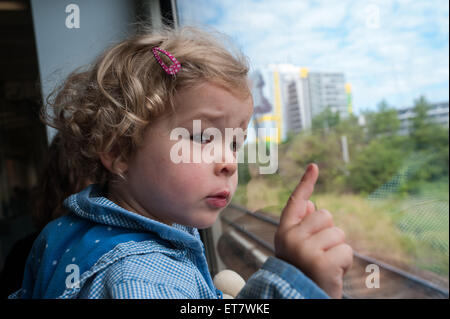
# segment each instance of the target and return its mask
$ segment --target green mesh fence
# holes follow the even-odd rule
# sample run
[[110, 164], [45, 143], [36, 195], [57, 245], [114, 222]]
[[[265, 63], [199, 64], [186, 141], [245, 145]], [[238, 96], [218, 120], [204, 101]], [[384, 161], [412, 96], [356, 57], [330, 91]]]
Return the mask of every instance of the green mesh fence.
[[[419, 275], [429, 275], [426, 279], [448, 288], [449, 266], [449, 204], [448, 195], [443, 197], [442, 193], [437, 194], [431, 189], [416, 195], [412, 195], [405, 198], [401, 211], [393, 212], [396, 226], [401, 235], [408, 239], [410, 243], [408, 252], [411, 257], [411, 267], [424, 271]], [[426, 163], [429, 163], [430, 155], [421, 155], [415, 154], [415, 156], [405, 161], [405, 164], [393, 178], [368, 196], [369, 199], [375, 201], [385, 199], [391, 197], [400, 191], [403, 184], [407, 182], [412, 175], [420, 169], [426, 169]]]

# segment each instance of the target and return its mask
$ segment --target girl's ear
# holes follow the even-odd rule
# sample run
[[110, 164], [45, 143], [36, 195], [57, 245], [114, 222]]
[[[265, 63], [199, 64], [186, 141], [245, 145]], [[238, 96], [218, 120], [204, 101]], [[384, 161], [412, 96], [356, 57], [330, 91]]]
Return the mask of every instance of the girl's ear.
[[128, 167], [127, 162], [123, 161], [121, 156], [117, 157], [118, 156], [113, 156], [112, 153], [99, 153], [99, 157], [104, 167], [109, 171], [114, 174], [121, 176], [127, 171]]

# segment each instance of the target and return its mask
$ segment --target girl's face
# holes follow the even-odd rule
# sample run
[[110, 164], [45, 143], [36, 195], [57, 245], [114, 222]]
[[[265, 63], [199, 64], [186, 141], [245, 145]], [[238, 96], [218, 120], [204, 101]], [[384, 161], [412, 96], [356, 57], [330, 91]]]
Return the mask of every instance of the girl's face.
[[[126, 180], [112, 191], [111, 199], [126, 209], [170, 225], [175, 223], [198, 228], [210, 227], [224, 208], [223, 200], [209, 197], [221, 192], [229, 193], [226, 204], [230, 202], [237, 186], [238, 176], [236, 157], [238, 152], [229, 145], [225, 145], [225, 128], [246, 130], [253, 112], [253, 103], [251, 95], [244, 99], [213, 83], [206, 82], [191, 88], [181, 89], [175, 98], [176, 115], [169, 118], [162, 118], [152, 122], [145, 132], [142, 146], [126, 165], [125, 174]], [[211, 127], [218, 129], [222, 135], [221, 147], [222, 155], [213, 161], [196, 163], [192, 160], [195, 142], [197, 149], [203, 150], [211, 140], [203, 140], [199, 137], [170, 140], [170, 133], [175, 128], [185, 128], [193, 137], [193, 120], [201, 120], [201, 131]], [[176, 164], [171, 157], [171, 149], [177, 144], [189, 145], [191, 161]]]

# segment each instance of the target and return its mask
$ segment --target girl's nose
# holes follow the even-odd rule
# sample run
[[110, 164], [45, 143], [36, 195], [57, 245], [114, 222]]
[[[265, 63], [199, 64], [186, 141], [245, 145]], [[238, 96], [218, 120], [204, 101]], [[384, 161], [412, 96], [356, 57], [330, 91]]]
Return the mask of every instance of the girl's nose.
[[215, 163], [215, 167], [214, 170], [215, 174], [219, 176], [220, 175], [225, 174], [223, 175], [231, 176], [236, 172], [237, 166], [237, 162], [222, 162], [220, 163]]
[[225, 175], [231, 176], [236, 172], [237, 168], [237, 161], [236, 154], [231, 150], [229, 146], [225, 145], [222, 149], [222, 154], [221, 158], [218, 162], [216, 157], [216, 160], [214, 169], [216, 175], [227, 174]]

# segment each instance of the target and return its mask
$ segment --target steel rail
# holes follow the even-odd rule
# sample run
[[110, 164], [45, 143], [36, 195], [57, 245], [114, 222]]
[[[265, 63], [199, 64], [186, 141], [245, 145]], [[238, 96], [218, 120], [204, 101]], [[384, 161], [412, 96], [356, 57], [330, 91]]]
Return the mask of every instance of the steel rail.
[[222, 216], [221, 219], [225, 221], [225, 222], [244, 234], [274, 254], [275, 250], [273, 246], [264, 240], [250, 232], [240, 225], [237, 224], [226, 217]]
[[[394, 273], [399, 276], [407, 279], [427, 288], [427, 289], [435, 291], [449, 298], [449, 291], [444, 289], [433, 283], [398, 268], [378, 260], [358, 253], [354, 251], [354, 257], [362, 260], [368, 263], [375, 264], [388, 271]], [[241, 226], [231, 221], [225, 217], [222, 217], [226, 222], [260, 244], [264, 247], [270, 251], [274, 253], [275, 251], [273, 246], [257, 236], [251, 233]], [[233, 208], [243, 213], [276, 226], [280, 225], [276, 219], [268, 217], [259, 213], [251, 211], [241, 206], [234, 204], [230, 204], [229, 207]]]

